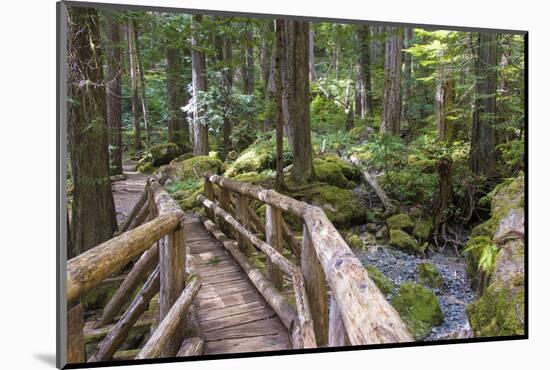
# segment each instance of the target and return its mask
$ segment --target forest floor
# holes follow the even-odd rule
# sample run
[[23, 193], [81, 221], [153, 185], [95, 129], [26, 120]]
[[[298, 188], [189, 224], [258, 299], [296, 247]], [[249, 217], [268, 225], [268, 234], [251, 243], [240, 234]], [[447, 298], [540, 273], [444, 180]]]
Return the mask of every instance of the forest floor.
[[148, 175], [137, 172], [136, 167], [137, 162], [128, 160], [123, 162], [123, 173], [126, 178], [112, 183], [112, 190], [115, 204], [117, 220], [119, 226], [124, 223], [128, 215], [136, 204], [144, 189]]

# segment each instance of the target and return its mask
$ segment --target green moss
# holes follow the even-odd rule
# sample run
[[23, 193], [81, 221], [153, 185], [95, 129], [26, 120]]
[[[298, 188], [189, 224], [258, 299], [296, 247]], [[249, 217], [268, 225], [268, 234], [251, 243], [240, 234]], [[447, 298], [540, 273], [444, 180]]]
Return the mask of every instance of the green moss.
[[322, 184], [313, 188], [309, 197], [305, 201], [318, 206], [324, 210], [328, 218], [334, 223], [336, 227], [348, 227], [366, 222], [366, 212], [354, 195], [350, 190], [339, 188], [335, 186]]
[[151, 174], [156, 170], [154, 166], [151, 162], [145, 162], [137, 166], [137, 171], [141, 173]]
[[405, 232], [397, 229], [393, 229], [389, 231], [390, 239], [389, 244], [405, 251], [410, 252], [416, 253], [418, 251], [419, 247], [418, 243], [411, 236]]
[[381, 272], [373, 266], [370, 265], [366, 267], [369, 276], [374, 282], [379, 289], [386, 295], [391, 293], [395, 288], [395, 286], [392, 281], [388, 278]]
[[355, 234], [352, 233], [348, 233], [345, 238], [349, 246], [355, 249], [364, 249], [365, 245], [363, 241], [360, 237]]
[[222, 162], [218, 159], [214, 157], [208, 156], [197, 156], [185, 160], [180, 163], [177, 172], [177, 179], [181, 181], [186, 181], [190, 179], [202, 179], [203, 175], [208, 172], [216, 174], [220, 173]]
[[249, 172], [240, 174], [233, 177], [234, 180], [248, 183], [265, 187], [272, 187], [274, 179], [274, 174], [268, 171], [265, 171], [260, 173], [253, 172]]
[[444, 320], [444, 316], [435, 294], [423, 286], [411, 283], [403, 283], [393, 300], [392, 304], [400, 315], [414, 339], [418, 341], [425, 339], [433, 327], [441, 324]]
[[388, 218], [386, 221], [389, 229], [406, 230], [410, 231], [414, 227], [414, 223], [413, 222], [409, 216], [405, 214], [398, 214]]
[[[228, 165], [225, 171], [225, 176], [229, 177], [233, 177], [239, 174], [250, 172], [254, 172], [258, 173], [269, 168], [275, 169], [276, 157], [276, 148], [274, 136], [267, 140], [265, 138], [259, 139], [254, 142], [245, 150], [244, 150], [234, 162]], [[287, 141], [284, 139], [283, 150], [284, 165], [287, 165], [291, 163], [291, 156]]]
[[467, 312], [470, 325], [476, 337], [486, 337], [499, 336], [520, 335], [524, 335], [524, 325], [520, 320], [524, 315], [524, 289], [522, 283], [521, 287], [512, 290], [496, 286], [492, 286], [488, 287], [480, 299], [468, 306]]
[[84, 310], [95, 310], [102, 309], [110, 300], [116, 291], [119, 285], [113, 284], [109, 284], [106, 286], [104, 285], [94, 289], [80, 298], [80, 302], [82, 303]]
[[431, 233], [432, 229], [432, 221], [427, 219], [417, 219], [414, 223], [414, 227], [412, 233], [415, 237], [417, 237], [420, 241], [424, 241], [428, 239]]
[[356, 185], [354, 181], [358, 181], [360, 176], [359, 170], [345, 161], [333, 155], [326, 155], [326, 156], [315, 158], [313, 162], [316, 176], [319, 181], [342, 188], [352, 188]]
[[440, 273], [434, 264], [430, 263], [421, 263], [417, 265], [417, 271], [420, 284], [433, 288], [441, 288], [443, 284], [443, 279]]
[[173, 162], [181, 162], [194, 157], [193, 153], [185, 153], [173, 159]]
[[149, 149], [149, 154], [150, 152], [152, 158], [152, 162], [154, 166], [159, 166], [167, 164], [172, 160], [181, 154], [181, 150], [176, 144], [172, 143], [166, 143], [153, 146]]

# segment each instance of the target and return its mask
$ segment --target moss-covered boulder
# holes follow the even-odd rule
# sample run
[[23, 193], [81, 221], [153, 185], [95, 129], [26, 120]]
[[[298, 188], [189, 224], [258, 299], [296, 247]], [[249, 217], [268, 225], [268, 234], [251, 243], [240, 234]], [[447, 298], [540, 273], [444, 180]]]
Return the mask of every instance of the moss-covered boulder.
[[345, 161], [333, 155], [326, 155], [326, 156], [315, 158], [313, 162], [316, 176], [319, 181], [342, 188], [353, 188], [360, 177], [359, 170]]
[[365, 245], [365, 244], [361, 238], [357, 235], [352, 233], [349, 233], [345, 235], [345, 239], [347, 243], [351, 248], [358, 249], [364, 249]]
[[171, 163], [174, 163], [181, 162], [194, 157], [194, 154], [192, 153], [187, 153], [180, 155], [173, 159]]
[[394, 290], [395, 286], [392, 281], [388, 278], [381, 272], [373, 266], [369, 265], [366, 268], [369, 276], [374, 282], [379, 289], [385, 294], [390, 294]]
[[[521, 335], [525, 333], [524, 323], [525, 319], [524, 304], [525, 300], [524, 283], [525, 252], [524, 237], [524, 175], [497, 187], [493, 193], [491, 205], [491, 219], [473, 230], [477, 235], [469, 239], [467, 247], [471, 270], [475, 271], [477, 276], [481, 276], [480, 285], [484, 289], [480, 299], [468, 306], [467, 311], [470, 325], [476, 337], [495, 336]], [[495, 262], [490, 264], [478, 262], [487, 260]], [[486, 243], [479, 242], [485, 238]]]
[[212, 173], [216, 174], [220, 173], [221, 169], [222, 163], [217, 157], [213, 156], [197, 156], [185, 160], [178, 163], [177, 175], [177, 179], [183, 181], [187, 181], [190, 179], [202, 179], [205, 173]]
[[443, 279], [440, 273], [435, 265], [431, 263], [421, 263], [417, 265], [417, 269], [418, 277], [420, 284], [433, 288], [441, 288], [443, 284]]
[[388, 218], [386, 221], [387, 224], [389, 229], [412, 231], [413, 227], [414, 227], [414, 223], [408, 215], [406, 214], [400, 213], [402, 214], [397, 214]]
[[181, 150], [176, 144], [172, 143], [166, 143], [153, 146], [148, 150], [151, 155], [153, 166], [159, 166], [164, 165], [170, 163], [173, 159], [177, 157], [181, 154]]
[[349, 190], [330, 185], [320, 184], [309, 191], [309, 195], [304, 199], [305, 201], [318, 206], [322, 208], [328, 217], [335, 226], [341, 228], [361, 224], [366, 221], [366, 211], [361, 205], [353, 193]]
[[390, 239], [389, 244], [406, 252], [415, 253], [419, 251], [419, 246], [416, 240], [411, 237], [410, 235], [403, 231], [398, 229], [391, 229], [389, 232]]
[[249, 172], [240, 174], [233, 177], [234, 180], [248, 183], [265, 187], [272, 187], [274, 184], [274, 173], [267, 171], [258, 173], [254, 172]]
[[137, 169], [138, 172], [143, 173], [150, 174], [154, 173], [156, 169], [152, 163], [150, 162], [143, 162], [138, 165], [136, 169]]
[[425, 241], [429, 238], [432, 231], [432, 228], [433, 224], [431, 220], [427, 219], [420, 218], [415, 220], [413, 229], [412, 234], [421, 241]]
[[[235, 161], [227, 166], [224, 175], [228, 177], [233, 177], [239, 174], [251, 172], [255, 172], [258, 173], [270, 168], [275, 170], [276, 158], [276, 148], [274, 135], [269, 139], [262, 138], [257, 140], [241, 153]], [[285, 166], [291, 163], [291, 156], [287, 141], [284, 139], [283, 148], [283, 157]]]
[[392, 301], [392, 305], [400, 315], [414, 339], [418, 341], [425, 339], [428, 335], [433, 327], [442, 324], [444, 320], [444, 316], [436, 296], [432, 291], [420, 285], [406, 282], [402, 284], [398, 292]]

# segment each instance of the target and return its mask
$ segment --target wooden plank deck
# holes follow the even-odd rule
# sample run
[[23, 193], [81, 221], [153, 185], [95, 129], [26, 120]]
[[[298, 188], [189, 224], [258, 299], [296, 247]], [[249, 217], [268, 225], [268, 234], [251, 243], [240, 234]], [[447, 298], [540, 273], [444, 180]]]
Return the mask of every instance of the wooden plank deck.
[[203, 227], [198, 218], [190, 216], [186, 218], [185, 229], [187, 247], [195, 262], [195, 266], [202, 279], [202, 286], [194, 301], [200, 326], [205, 336], [205, 354], [239, 353], [290, 349], [291, 345], [286, 329], [274, 312], [260, 295], [239, 266], [219, 242]]

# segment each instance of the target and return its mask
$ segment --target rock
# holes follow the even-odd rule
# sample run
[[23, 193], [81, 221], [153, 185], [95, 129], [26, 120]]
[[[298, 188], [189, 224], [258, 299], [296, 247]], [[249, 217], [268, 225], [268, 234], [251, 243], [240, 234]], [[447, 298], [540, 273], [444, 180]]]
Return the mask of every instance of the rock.
[[[482, 296], [466, 308], [470, 325], [476, 337], [489, 337], [498, 336], [521, 335], [525, 333], [525, 310], [524, 274], [525, 256], [524, 233], [524, 176], [522, 175], [512, 181], [499, 185], [495, 189], [491, 205], [491, 219], [475, 228], [467, 245], [470, 272], [478, 273], [482, 276], [490, 275], [490, 279], [480, 280], [481, 287], [484, 287]], [[478, 271], [478, 261], [486, 251], [485, 247], [497, 253], [490, 270]], [[487, 243], [479, 243], [485, 239]]]
[[378, 229], [378, 225], [375, 223], [370, 222], [372, 223], [366, 223], [366, 230], [371, 233], [377, 233]]
[[395, 287], [391, 280], [389, 279], [381, 272], [372, 265], [368, 265], [366, 268], [369, 276], [374, 282], [379, 289], [386, 295], [392, 293]]
[[351, 189], [355, 187], [356, 185], [354, 181], [358, 181], [360, 178], [359, 170], [345, 161], [333, 155], [325, 155], [327, 156], [316, 158], [313, 161], [315, 174], [318, 180], [337, 187]]
[[148, 150], [151, 156], [153, 166], [159, 166], [167, 164], [171, 162], [175, 158], [181, 154], [181, 150], [176, 144], [172, 143], [166, 143], [153, 146]]
[[398, 214], [388, 218], [386, 221], [389, 229], [404, 230], [409, 232], [413, 230], [414, 224], [410, 217], [406, 214]]
[[433, 288], [441, 288], [443, 284], [443, 279], [440, 273], [435, 265], [431, 263], [421, 263], [417, 265], [417, 269], [418, 277], [420, 284]]
[[348, 233], [345, 238], [348, 244], [351, 248], [358, 249], [364, 249], [365, 245], [363, 241], [360, 237], [355, 234], [351, 233]]
[[421, 241], [426, 241], [430, 236], [432, 230], [433, 224], [431, 220], [425, 219], [419, 218], [421, 219], [417, 219], [414, 223], [414, 227], [412, 233], [415, 237], [416, 237]]
[[387, 226], [384, 226], [376, 232], [375, 236], [377, 241], [385, 241], [388, 239], [389, 235]]
[[127, 175], [123, 173], [121, 174], [119, 174], [111, 176], [111, 182], [115, 182], [122, 181], [127, 179]]
[[151, 162], [145, 162], [137, 166], [137, 171], [141, 173], [145, 173], [150, 174], [154, 172], [155, 172], [155, 168]]
[[258, 173], [254, 172], [250, 172], [244, 173], [238, 175], [233, 178], [234, 180], [249, 183], [260, 186], [272, 188], [274, 184], [274, 176], [269, 174], [265, 172]]
[[186, 153], [181, 155], [180, 155], [172, 160], [171, 163], [181, 162], [194, 157], [193, 153]]
[[221, 170], [222, 163], [219, 159], [214, 156], [197, 156], [185, 160], [176, 164], [178, 166], [176, 173], [177, 180], [182, 181], [187, 181], [190, 179], [202, 179], [205, 173], [209, 173], [218, 174]]
[[418, 341], [427, 337], [434, 326], [440, 325], [444, 320], [443, 313], [435, 294], [423, 286], [407, 282], [402, 284], [398, 292], [394, 298], [392, 304], [399, 314], [409, 330], [414, 339]]
[[415, 253], [418, 251], [418, 243], [410, 235], [403, 231], [398, 229], [391, 229], [389, 233], [390, 238], [389, 243], [391, 245], [405, 251]]
[[369, 246], [373, 246], [377, 244], [376, 237], [373, 235], [367, 232], [365, 232], [362, 236], [363, 242], [364, 240], [365, 245]]

